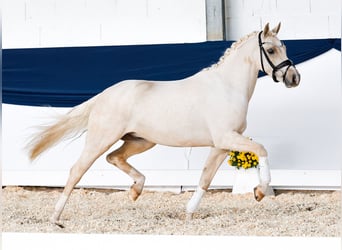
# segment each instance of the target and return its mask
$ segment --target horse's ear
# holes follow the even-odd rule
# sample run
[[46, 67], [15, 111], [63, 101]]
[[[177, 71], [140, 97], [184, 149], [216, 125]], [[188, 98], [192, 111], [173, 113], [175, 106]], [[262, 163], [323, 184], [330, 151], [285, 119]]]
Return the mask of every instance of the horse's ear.
[[268, 36], [270, 34], [268, 34], [270, 30], [269, 25], [269, 23], [267, 23], [264, 28], [263, 33], [264, 37]]
[[272, 29], [272, 31], [274, 34], [278, 34], [279, 31], [281, 26], [281, 22], [279, 22], [279, 23], [276, 27]]

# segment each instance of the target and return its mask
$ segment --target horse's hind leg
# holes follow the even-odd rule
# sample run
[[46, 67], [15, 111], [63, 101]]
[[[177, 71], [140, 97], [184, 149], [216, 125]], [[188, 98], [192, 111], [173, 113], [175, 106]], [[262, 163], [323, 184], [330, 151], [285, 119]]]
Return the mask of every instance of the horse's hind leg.
[[131, 177], [134, 181], [134, 183], [131, 187], [130, 192], [130, 198], [134, 201], [139, 197], [143, 189], [144, 184], [145, 180], [145, 176], [128, 163], [127, 164], [127, 159], [132, 156], [143, 152], [155, 146], [155, 143], [153, 143], [141, 138], [132, 138], [125, 141], [123, 145], [118, 149], [114, 151], [107, 155], [107, 161], [112, 164], [116, 166]]
[[99, 157], [113, 145], [119, 138], [112, 138], [107, 136], [105, 140], [103, 134], [104, 133], [98, 134], [95, 130], [95, 132], [88, 131], [87, 139], [84, 148], [80, 157], [72, 167], [66, 184], [64, 190], [55, 206], [55, 210], [50, 220], [51, 222], [63, 227], [59, 222], [59, 218], [72, 191], [76, 185], [82, 177], [95, 161]]
[[196, 210], [198, 207], [202, 197], [209, 187], [211, 182], [215, 175], [219, 167], [222, 163], [225, 158], [226, 158], [227, 154], [227, 152], [229, 151], [216, 148], [212, 148], [206, 162], [204, 169], [203, 169], [199, 184], [196, 191], [194, 193], [187, 205], [187, 211], [188, 215], [192, 216], [192, 215]]

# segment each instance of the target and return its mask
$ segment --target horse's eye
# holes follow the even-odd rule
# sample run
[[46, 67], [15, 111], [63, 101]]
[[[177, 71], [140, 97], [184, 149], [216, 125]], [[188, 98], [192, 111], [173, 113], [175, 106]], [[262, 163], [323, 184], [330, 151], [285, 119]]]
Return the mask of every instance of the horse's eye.
[[270, 54], [274, 54], [274, 50], [271, 48], [266, 50], [268, 51], [267, 52]]

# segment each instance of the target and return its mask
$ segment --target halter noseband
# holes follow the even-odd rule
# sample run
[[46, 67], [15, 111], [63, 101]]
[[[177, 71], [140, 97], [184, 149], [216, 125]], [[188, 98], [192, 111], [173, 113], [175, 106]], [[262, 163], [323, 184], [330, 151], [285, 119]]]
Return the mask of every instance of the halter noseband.
[[287, 67], [283, 76], [283, 80], [285, 81], [285, 78], [288, 70], [291, 66], [295, 66], [294, 65], [292, 61], [288, 59], [282, 62], [276, 66], [274, 65], [268, 56], [263, 46], [263, 44], [266, 42], [262, 42], [261, 37], [261, 35], [263, 31], [261, 31], [258, 36], [260, 52], [260, 56], [261, 64], [263, 72], [267, 73], [266, 72], [264, 68], [263, 59], [263, 53], [269, 64], [272, 68], [273, 69], [272, 73], [272, 77], [275, 82], [279, 82], [276, 77], [276, 75], [275, 75], [277, 71], [286, 66], [288, 66]]

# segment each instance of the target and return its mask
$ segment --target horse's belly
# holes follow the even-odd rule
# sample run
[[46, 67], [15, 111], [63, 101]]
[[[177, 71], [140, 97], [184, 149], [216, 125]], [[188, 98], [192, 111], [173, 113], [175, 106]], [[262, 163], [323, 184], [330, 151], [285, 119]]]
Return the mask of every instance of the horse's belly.
[[210, 138], [206, 138], [193, 136], [189, 136], [179, 135], [172, 133], [168, 133], [166, 134], [142, 135], [143, 138], [154, 143], [167, 146], [180, 147], [192, 147], [209, 146], [213, 146], [213, 142]]

